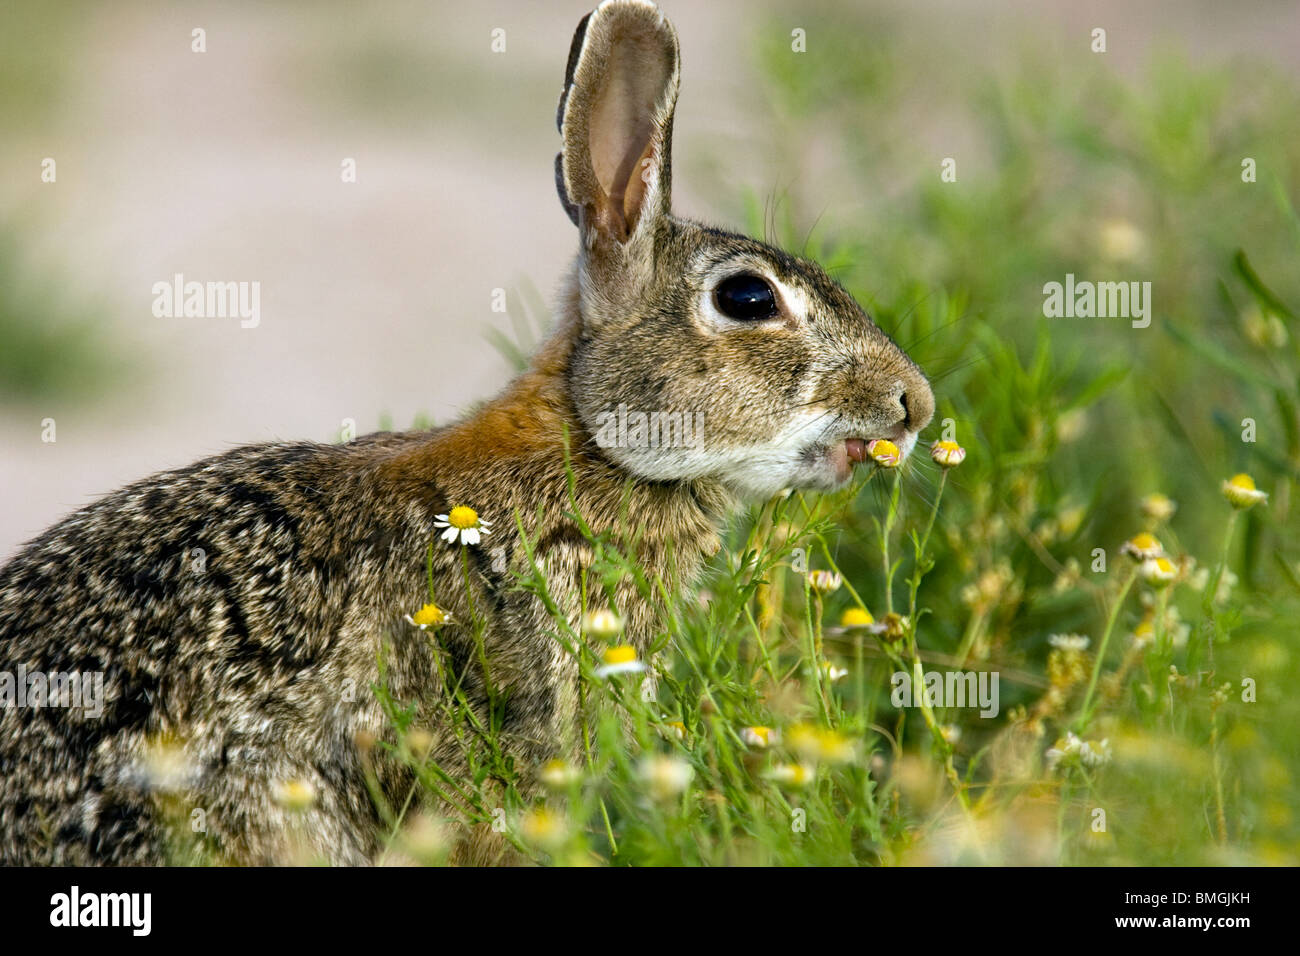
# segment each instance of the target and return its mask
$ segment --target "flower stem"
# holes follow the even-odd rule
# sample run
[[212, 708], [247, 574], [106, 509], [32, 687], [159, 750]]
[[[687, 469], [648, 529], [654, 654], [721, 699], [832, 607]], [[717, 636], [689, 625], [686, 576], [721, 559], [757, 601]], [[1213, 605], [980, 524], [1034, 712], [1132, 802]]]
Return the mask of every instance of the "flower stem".
[[1099, 645], [1091, 677], [1079, 715], [1076, 721], [1076, 730], [1080, 732], [1086, 727], [1091, 718], [1092, 700], [1104, 662], [1109, 641], [1119, 615], [1120, 610], [1137, 576], [1138, 570], [1135, 565], [1124, 582], [1112, 605], [1104, 632]]

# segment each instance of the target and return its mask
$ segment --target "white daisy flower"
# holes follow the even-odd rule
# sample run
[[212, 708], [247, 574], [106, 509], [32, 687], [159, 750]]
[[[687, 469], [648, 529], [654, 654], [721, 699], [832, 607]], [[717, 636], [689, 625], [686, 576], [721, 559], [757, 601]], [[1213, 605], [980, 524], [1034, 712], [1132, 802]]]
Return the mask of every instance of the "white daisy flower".
[[1076, 634], [1054, 634], [1049, 636], [1048, 641], [1051, 646], [1059, 649], [1082, 652], [1088, 648], [1090, 641], [1088, 637]]
[[596, 669], [595, 675], [601, 679], [615, 674], [640, 672], [646, 670], [646, 665], [637, 659], [635, 647], [629, 645], [615, 645], [606, 649], [603, 655], [604, 665]]
[[666, 756], [653, 756], [642, 759], [639, 766], [639, 777], [647, 785], [651, 795], [657, 799], [666, 799], [683, 792], [693, 779], [694, 771], [691, 765], [680, 759]]
[[449, 513], [435, 516], [434, 528], [446, 529], [440, 534], [443, 541], [453, 543], [458, 540], [465, 545], [476, 545], [481, 541], [481, 536], [489, 534], [490, 523], [481, 519], [475, 510], [466, 506], [455, 506]]

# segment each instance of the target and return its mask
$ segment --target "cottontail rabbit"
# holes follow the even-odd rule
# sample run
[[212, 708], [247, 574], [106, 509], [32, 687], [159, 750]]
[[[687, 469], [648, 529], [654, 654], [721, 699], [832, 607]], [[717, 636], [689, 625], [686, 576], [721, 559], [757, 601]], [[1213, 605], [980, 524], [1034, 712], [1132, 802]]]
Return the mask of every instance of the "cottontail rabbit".
[[[670, 142], [680, 72], [675, 30], [648, 1], [608, 0], [578, 24], [558, 116], [564, 145], [555, 165], [558, 193], [581, 239], [555, 329], [526, 372], [472, 417], [435, 431], [371, 435], [342, 445], [279, 443], [246, 447], [130, 485], [73, 514], [28, 544], [0, 573], [0, 670], [29, 680], [23, 707], [12, 695], [0, 711], [0, 861], [7, 863], [155, 863], [167, 859], [169, 811], [197, 821], [217, 859], [243, 863], [283, 863], [297, 838], [315, 854], [348, 865], [374, 859], [380, 826], [368, 782], [398, 801], [410, 778], [367, 757], [357, 740], [385, 739], [391, 725], [373, 691], [384, 647], [384, 681], [396, 699], [429, 703], [441, 666], [457, 672], [473, 706], [482, 708], [492, 690], [483, 677], [461, 562], [466, 560], [491, 682], [504, 702], [501, 730], [526, 790], [543, 762], [565, 746], [577, 707], [578, 669], [537, 596], [511, 585], [529, 563], [517, 527], [519, 521], [561, 613], [578, 622], [581, 574], [593, 555], [571, 519], [566, 447], [579, 510], [594, 532], [637, 529], [636, 557], [653, 574], [684, 588], [719, 546], [717, 530], [733, 505], [794, 487], [826, 491], [844, 484], [868, 440], [887, 437], [909, 451], [933, 413], [933, 397], [924, 374], [821, 268], [761, 243], [670, 214]], [[40, 703], [30, 675], [103, 674], [102, 712]], [[614, 597], [630, 643], [646, 652], [657, 630], [654, 613], [629, 582]], [[405, 618], [427, 602], [429, 577], [452, 622], [441, 627], [442, 660]], [[478, 545], [443, 540], [475, 524], [469, 506], [491, 527]], [[641, 414], [695, 427], [667, 437], [647, 433]], [[456, 770], [457, 751], [433, 729], [434, 758]], [[294, 808], [293, 787], [315, 794], [309, 809]]]

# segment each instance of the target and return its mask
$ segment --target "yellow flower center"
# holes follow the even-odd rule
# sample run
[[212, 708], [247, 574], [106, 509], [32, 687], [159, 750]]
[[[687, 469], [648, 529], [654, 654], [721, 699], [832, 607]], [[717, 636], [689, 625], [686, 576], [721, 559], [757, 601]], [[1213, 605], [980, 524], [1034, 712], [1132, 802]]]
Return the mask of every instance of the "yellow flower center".
[[1164, 557], [1156, 558], [1156, 565], [1160, 572], [1167, 574], [1171, 574], [1175, 573], [1175, 568], [1171, 561]]
[[938, 448], [946, 452], [954, 452], [959, 450], [960, 446], [954, 441], [942, 440], [936, 443]]
[[603, 657], [606, 664], [610, 665], [628, 663], [632, 662], [636, 660], [636, 652], [634, 647], [630, 645], [610, 646], [604, 653]]
[[452, 509], [448, 516], [449, 525], [462, 530], [476, 527], [479, 522], [479, 516], [475, 510], [466, 506], [457, 506]]
[[1162, 547], [1158, 539], [1153, 535], [1148, 532], [1142, 532], [1131, 538], [1130, 545], [1134, 550], [1142, 552], [1159, 551]]
[[771, 728], [766, 726], [757, 726], [749, 728], [750, 732], [766, 746], [770, 741]]
[[412, 619], [417, 625], [427, 627], [436, 625], [442, 623], [445, 619], [445, 613], [433, 603], [430, 603], [425, 605], [414, 614]]
[[1246, 491], [1252, 492], [1257, 490], [1256, 485], [1252, 477], [1244, 472], [1233, 477], [1229, 483], [1234, 487]]
[[842, 627], [849, 628], [864, 627], [869, 626], [874, 623], [874, 619], [870, 612], [865, 609], [858, 607], [850, 607], [844, 611], [840, 623]]

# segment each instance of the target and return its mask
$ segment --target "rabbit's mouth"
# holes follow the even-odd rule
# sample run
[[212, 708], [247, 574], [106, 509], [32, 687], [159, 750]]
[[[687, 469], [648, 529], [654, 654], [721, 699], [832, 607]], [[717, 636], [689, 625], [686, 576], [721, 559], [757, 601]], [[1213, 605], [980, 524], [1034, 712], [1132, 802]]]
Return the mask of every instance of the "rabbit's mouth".
[[[873, 439], [858, 437], [851, 437], [833, 443], [828, 450], [828, 456], [834, 471], [836, 483], [841, 485], [848, 480], [855, 466], [873, 461], [870, 450]], [[900, 462], [910, 452], [915, 440], [913, 434], [905, 433], [891, 435], [888, 440], [897, 445]]]

